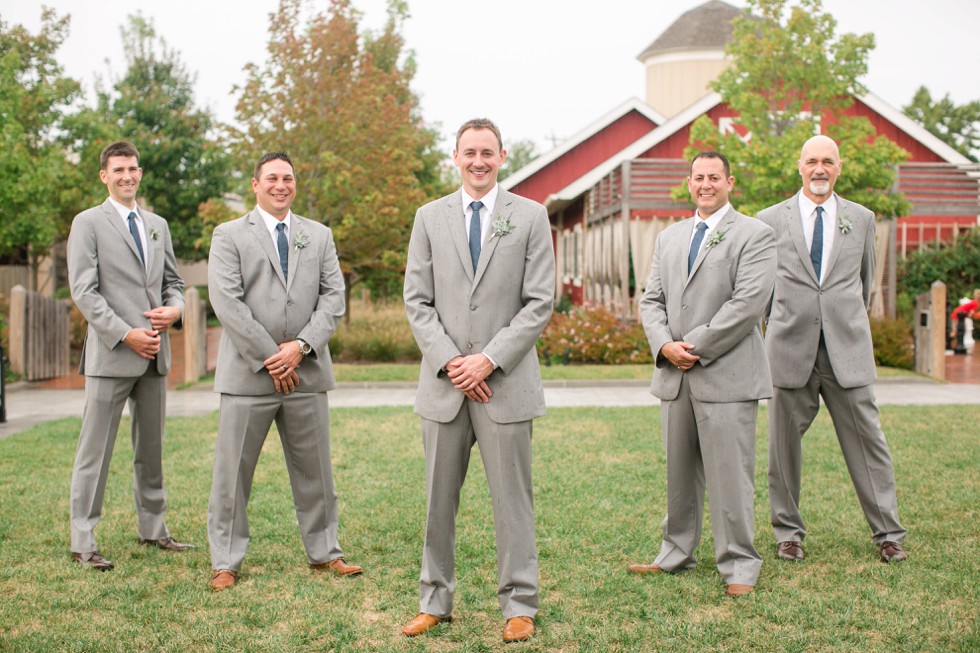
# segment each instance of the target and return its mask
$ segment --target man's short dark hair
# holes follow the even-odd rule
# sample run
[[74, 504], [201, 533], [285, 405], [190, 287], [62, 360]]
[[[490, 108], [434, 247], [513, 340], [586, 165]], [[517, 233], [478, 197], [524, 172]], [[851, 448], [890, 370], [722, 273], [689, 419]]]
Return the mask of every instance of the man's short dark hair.
[[709, 159], [713, 158], [721, 160], [723, 164], [726, 178], [731, 177], [731, 171], [729, 162], [725, 155], [715, 151], [701, 151], [692, 159], [691, 164], [692, 169], [695, 161], [702, 158]]
[[477, 118], [466, 121], [457, 131], [456, 140], [456, 147], [458, 150], [458, 144], [461, 137], [464, 132], [470, 129], [487, 129], [493, 132], [498, 141], [498, 147], [502, 150], [503, 148], [501, 134], [499, 129], [491, 120], [484, 118]]
[[133, 144], [125, 141], [118, 141], [112, 143], [104, 148], [100, 155], [100, 165], [102, 170], [106, 170], [109, 158], [114, 156], [131, 157], [135, 157], [139, 162], [139, 152]]
[[268, 162], [274, 160], [281, 160], [289, 164], [293, 169], [295, 175], [295, 168], [289, 156], [286, 152], [279, 151], [264, 153], [259, 159], [255, 167], [253, 174], [253, 179], [259, 179], [263, 165]]

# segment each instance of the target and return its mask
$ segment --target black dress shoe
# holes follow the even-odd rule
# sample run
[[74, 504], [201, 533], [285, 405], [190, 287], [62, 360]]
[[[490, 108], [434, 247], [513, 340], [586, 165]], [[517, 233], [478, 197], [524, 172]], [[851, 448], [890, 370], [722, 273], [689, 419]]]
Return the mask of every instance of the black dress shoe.
[[897, 542], [885, 541], [880, 544], [880, 560], [885, 563], [898, 562], [905, 560], [907, 556], [901, 544]]
[[176, 542], [172, 537], [168, 536], [158, 540], [149, 540], [141, 538], [138, 540], [140, 545], [152, 545], [164, 550], [179, 552], [195, 548], [193, 544]]
[[72, 561], [84, 566], [92, 568], [98, 571], [105, 571], [112, 570], [114, 566], [112, 562], [104, 558], [98, 551], [82, 553], [72, 552], [71, 555]]
[[805, 553], [800, 542], [792, 541], [784, 541], [777, 544], [776, 556], [781, 559], [791, 561], [799, 561], [805, 559]]

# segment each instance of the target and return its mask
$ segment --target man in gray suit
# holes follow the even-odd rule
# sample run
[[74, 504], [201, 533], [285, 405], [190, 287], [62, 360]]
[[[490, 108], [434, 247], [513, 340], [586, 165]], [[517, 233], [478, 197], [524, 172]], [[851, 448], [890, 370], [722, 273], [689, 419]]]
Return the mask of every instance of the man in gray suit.
[[418, 209], [409, 245], [404, 297], [409, 321], [423, 356], [415, 412], [420, 415], [427, 466], [427, 516], [420, 585], [420, 614], [402, 629], [406, 636], [417, 636], [450, 619], [453, 605], [455, 524], [460, 494], [473, 444], [478, 442], [492, 497], [498, 559], [498, 599], [506, 621], [504, 641], [520, 641], [532, 637], [538, 604], [538, 577], [531, 478], [531, 438], [533, 418], [544, 415], [545, 407], [535, 344], [551, 315], [555, 280], [554, 256], [548, 218], [544, 207], [499, 188], [496, 175], [506, 156], [497, 127], [486, 118], [464, 122], [457, 135], [453, 159], [462, 176], [462, 189]]
[[650, 275], [640, 305], [643, 325], [656, 360], [651, 392], [662, 400], [662, 431], [667, 463], [667, 514], [662, 523], [663, 536], [660, 551], [653, 563], [629, 565], [630, 572], [642, 574], [679, 571], [696, 566], [695, 550], [701, 537], [705, 484], [707, 488], [717, 567], [726, 585], [726, 595], [734, 597], [753, 591], [763, 562], [754, 547], [754, 450], [758, 400], [771, 396], [772, 388], [760, 322], [773, 287], [776, 268], [774, 235], [770, 228], [735, 211], [727, 199], [734, 184], [727, 159], [717, 152], [701, 152], [692, 161], [689, 191], [697, 207], [696, 216], [670, 226], [657, 239]]
[[902, 545], [906, 530], [899, 521], [893, 466], [879, 419], [873, 388], [875, 365], [868, 315], [875, 263], [875, 216], [870, 210], [836, 196], [833, 189], [843, 167], [836, 143], [827, 136], [815, 136], [804, 144], [798, 166], [804, 184], [800, 193], [759, 213], [759, 219], [776, 230], [779, 268], [767, 324], [766, 341], [775, 389], [769, 409], [769, 481], [771, 516], [779, 558], [792, 561], [804, 559], [803, 541], [807, 533], [799, 510], [802, 457], [802, 438], [818, 412], [821, 395], [829, 411], [853, 483], [883, 563], [907, 558]]
[[123, 407], [128, 399], [132, 421], [131, 434], [134, 452], [133, 486], [139, 543], [179, 552], [193, 547], [173, 540], [165, 523], [166, 502], [161, 458], [165, 419], [166, 377], [170, 369], [169, 327], [180, 323], [184, 301], [167, 221], [137, 204], [136, 197], [142, 175], [138, 152], [132, 144], [120, 141], [108, 145], [100, 155], [100, 180], [107, 186], [109, 197], [103, 204], [79, 213], [72, 222], [67, 249], [68, 274], [72, 298], [89, 324], [78, 371], [86, 377], [85, 404], [70, 489], [70, 542], [73, 561], [99, 571], [112, 570], [113, 564], [99, 553], [93, 531], [100, 521], [109, 465]]
[[285, 152], [263, 154], [255, 167], [252, 186], [258, 204], [250, 214], [217, 227], [213, 234], [208, 267], [210, 300], [223, 327], [214, 386], [221, 395], [219, 423], [208, 517], [208, 531], [212, 568], [211, 587], [218, 592], [236, 584], [249, 540], [247, 509], [253, 476], [261, 449], [273, 421], [277, 427], [286, 460], [300, 531], [311, 568], [346, 576], [361, 574], [361, 567], [345, 563], [338, 539], [338, 510], [331, 465], [327, 392], [335, 387], [328, 342], [345, 310], [343, 278], [330, 228], [290, 212], [297, 186], [292, 162]]

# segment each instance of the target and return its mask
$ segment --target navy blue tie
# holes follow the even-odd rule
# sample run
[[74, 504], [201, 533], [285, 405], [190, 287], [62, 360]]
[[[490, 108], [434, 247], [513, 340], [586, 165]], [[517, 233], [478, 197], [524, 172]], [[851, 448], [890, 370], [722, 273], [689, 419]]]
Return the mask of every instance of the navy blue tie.
[[474, 274], [477, 268], [481, 250], [481, 228], [480, 209], [485, 205], [480, 201], [471, 202], [472, 214], [469, 233], [469, 246]]
[[695, 234], [690, 249], [688, 263], [688, 273], [690, 274], [699, 252], [704, 235], [707, 230], [707, 224], [702, 219], [697, 225]]
[[276, 225], [277, 237], [277, 246], [279, 258], [284, 278], [288, 280], [288, 242], [284, 232], [285, 224], [281, 222]]
[[821, 270], [823, 246], [823, 216], [824, 210], [822, 206], [816, 206], [816, 215], [810, 253], [810, 258], [819, 284], [821, 276]]
[[129, 230], [134, 240], [141, 260], [145, 268], [146, 264], [145, 257], [139, 232], [136, 222], [136, 212], [131, 212], [128, 216], [128, 222]]

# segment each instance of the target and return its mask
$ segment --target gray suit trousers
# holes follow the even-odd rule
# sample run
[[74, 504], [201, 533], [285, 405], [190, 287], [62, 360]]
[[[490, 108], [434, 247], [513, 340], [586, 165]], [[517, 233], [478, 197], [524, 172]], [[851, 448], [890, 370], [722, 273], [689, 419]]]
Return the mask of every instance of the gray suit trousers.
[[221, 394], [219, 424], [207, 523], [212, 569], [240, 570], [250, 538], [247, 509], [254, 473], [262, 447], [274, 420], [279, 433], [290, 481], [302, 540], [311, 565], [343, 557], [338, 540], [338, 509], [331, 465], [327, 393], [294, 393], [288, 395], [276, 394], [253, 396]]
[[756, 585], [763, 561], [754, 547], [754, 498], [755, 434], [758, 400], [727, 403], [700, 402], [691, 395], [689, 383], [685, 374], [676, 400], [662, 401], [662, 429], [667, 462], [667, 514], [662, 522], [663, 538], [655, 563], [667, 572], [695, 567], [695, 550], [701, 539], [705, 486], [707, 490], [717, 569], [727, 584]]
[[879, 422], [879, 413], [872, 385], [842, 389], [834, 373], [826, 348], [821, 339], [813, 371], [807, 383], [801, 388], [774, 388], [774, 397], [769, 403], [769, 488], [772, 526], [777, 542], [788, 541], [802, 542], [807, 534], [800, 511], [800, 497], [803, 435], [812, 423], [819, 410], [819, 397], [822, 396], [832, 419], [843, 455], [865, 517], [871, 528], [874, 544], [880, 544], [885, 541], [903, 542], [906, 530], [899, 521], [894, 472], [889, 450]]
[[158, 374], [155, 364], [150, 364], [143, 375], [138, 377], [86, 377], [85, 403], [73, 470], [70, 493], [70, 537], [71, 551], [81, 553], [92, 552], [98, 549], [93, 531], [100, 521], [110, 462], [124, 404], [129, 400], [132, 423], [131, 433], [133, 449], [133, 491], [140, 538], [154, 540], [170, 536], [164, 521], [166, 504], [162, 465], [162, 444], [165, 416], [166, 376]]
[[537, 552], [535, 539], [531, 475], [531, 444], [532, 422], [498, 423], [490, 419], [484, 405], [466, 399], [454, 421], [443, 423], [421, 418], [427, 473], [427, 516], [420, 582], [420, 611], [442, 617], [450, 616], [453, 608], [456, 518], [461, 488], [465, 479], [473, 444], [478, 443], [490, 490], [495, 526], [498, 563], [498, 600], [504, 617], [535, 616], [539, 602]]

